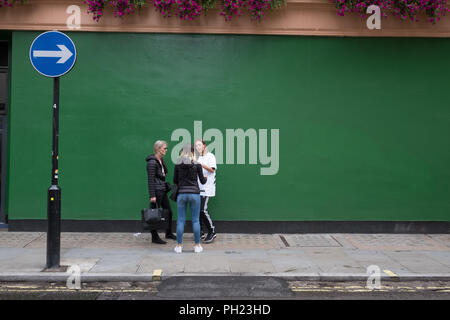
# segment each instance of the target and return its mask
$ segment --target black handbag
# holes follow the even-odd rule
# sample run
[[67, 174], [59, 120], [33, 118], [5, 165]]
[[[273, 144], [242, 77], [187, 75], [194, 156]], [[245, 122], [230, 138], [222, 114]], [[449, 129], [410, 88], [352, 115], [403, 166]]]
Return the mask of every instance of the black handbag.
[[142, 222], [143, 230], [165, 230], [167, 229], [170, 217], [170, 212], [168, 209], [164, 209], [160, 207], [151, 208], [152, 204], [150, 204], [150, 208], [146, 208], [141, 210], [141, 218]]
[[169, 198], [175, 202], [177, 201], [178, 192], [179, 188], [177, 185], [173, 185], [171, 191], [172, 191], [169, 197], [171, 197]]
[[162, 219], [165, 220], [165, 217], [163, 217], [164, 211], [163, 213], [164, 209], [162, 208], [159, 207], [155, 208], [146, 208], [141, 210], [141, 214], [142, 214], [144, 222], [151, 225], [160, 223]]

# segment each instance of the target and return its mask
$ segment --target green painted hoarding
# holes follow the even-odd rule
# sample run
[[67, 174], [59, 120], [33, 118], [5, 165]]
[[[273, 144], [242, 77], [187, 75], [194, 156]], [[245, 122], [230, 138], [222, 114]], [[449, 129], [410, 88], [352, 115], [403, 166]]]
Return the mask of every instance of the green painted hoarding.
[[[60, 141], [59, 181], [62, 191], [62, 218], [86, 220], [140, 220], [140, 211], [148, 202], [145, 156], [152, 153], [153, 142], [159, 139], [169, 141], [169, 180], [173, 177], [170, 152], [180, 145], [179, 133], [194, 135], [194, 126], [200, 132], [214, 137], [218, 154], [224, 158], [217, 171], [217, 195], [209, 204], [215, 220], [284, 221], [321, 220], [385, 220], [450, 221], [450, 103], [448, 98], [450, 66], [450, 39], [402, 38], [358, 38], [279, 36], [196, 35], [68, 32], [77, 47], [77, 63], [70, 73], [61, 78]], [[28, 56], [29, 47], [39, 32], [12, 32], [11, 101], [9, 134], [8, 209], [9, 219], [46, 219], [47, 189], [50, 185], [51, 149], [52, 79], [43, 77], [32, 68]], [[246, 133], [245, 157], [237, 144], [231, 149], [233, 134]]]

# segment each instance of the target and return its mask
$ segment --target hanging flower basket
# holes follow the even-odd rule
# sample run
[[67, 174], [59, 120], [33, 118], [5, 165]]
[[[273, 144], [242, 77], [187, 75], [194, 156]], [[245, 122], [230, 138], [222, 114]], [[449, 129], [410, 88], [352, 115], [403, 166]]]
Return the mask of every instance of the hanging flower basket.
[[[450, 11], [447, 7], [447, 0], [330, 0], [335, 6], [338, 15], [343, 16], [347, 13], [352, 13], [357, 14], [362, 18], [368, 18], [367, 8], [372, 5], [377, 5], [380, 9], [382, 17], [387, 17], [388, 13], [402, 20], [419, 21], [418, 16], [420, 13], [426, 15], [429, 22], [435, 24]], [[216, 0], [83, 0], [83, 3], [88, 5], [88, 14], [92, 14], [92, 19], [98, 22], [103, 15], [106, 5], [110, 4], [113, 8], [114, 17], [119, 18], [134, 13], [137, 8], [141, 8], [147, 3], [153, 6], [156, 11], [166, 18], [171, 17], [174, 11], [176, 16], [183, 20], [191, 21], [205, 13], [210, 9], [216, 7]], [[250, 13], [251, 19], [258, 22], [264, 19], [267, 11], [276, 9], [286, 6], [286, 0], [222, 0], [220, 6], [220, 15], [224, 17], [225, 21], [230, 21], [235, 17], [241, 16], [245, 9]], [[0, 0], [0, 7], [11, 7], [18, 2], [23, 3], [27, 0]]]
[[331, 0], [335, 5], [338, 15], [343, 16], [347, 13], [356, 13], [362, 18], [367, 18], [367, 8], [372, 5], [376, 5], [380, 8], [381, 14], [385, 18], [388, 14], [388, 12], [402, 20], [420, 21], [417, 17], [419, 13], [423, 13], [428, 17], [428, 21], [434, 24], [442, 18], [446, 13], [450, 11], [446, 6], [447, 4], [447, 0]]

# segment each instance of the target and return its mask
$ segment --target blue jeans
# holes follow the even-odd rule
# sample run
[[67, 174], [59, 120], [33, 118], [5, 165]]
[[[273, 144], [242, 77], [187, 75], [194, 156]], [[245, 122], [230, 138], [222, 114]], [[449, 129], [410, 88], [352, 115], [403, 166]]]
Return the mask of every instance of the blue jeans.
[[177, 200], [178, 217], [177, 224], [177, 232], [176, 230], [177, 240], [178, 244], [181, 244], [184, 231], [184, 227], [186, 219], [186, 214], [188, 202], [190, 205], [191, 217], [194, 236], [194, 240], [195, 244], [200, 244], [200, 225], [199, 221], [200, 211], [200, 195], [198, 194], [182, 193], [178, 195]]

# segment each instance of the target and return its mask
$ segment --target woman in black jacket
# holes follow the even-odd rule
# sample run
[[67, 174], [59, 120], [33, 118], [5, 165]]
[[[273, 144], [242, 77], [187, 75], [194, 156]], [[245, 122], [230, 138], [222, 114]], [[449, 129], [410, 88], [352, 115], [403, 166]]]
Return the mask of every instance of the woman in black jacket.
[[[168, 145], [167, 142], [157, 140], [154, 145], [154, 154], [149, 155], [146, 159], [147, 163], [148, 183], [148, 187], [150, 199], [150, 205], [153, 207], [158, 206], [169, 210], [169, 216], [168, 227], [166, 231], [166, 239], [171, 239], [176, 240], [176, 236], [172, 232], [172, 212], [167, 194], [170, 189], [170, 185], [165, 180], [168, 170], [163, 158], [166, 154]], [[157, 230], [151, 230], [153, 244], [154, 243], [163, 244], [167, 243], [158, 236]]]
[[177, 225], [177, 246], [174, 248], [176, 253], [182, 253], [182, 241], [184, 230], [184, 226], [186, 218], [186, 210], [189, 203], [190, 208], [194, 237], [195, 246], [193, 250], [197, 253], [204, 251], [200, 244], [200, 225], [199, 221], [200, 211], [200, 191], [198, 183], [198, 179], [203, 185], [208, 179], [204, 177], [201, 165], [194, 160], [194, 149], [192, 145], [186, 145], [183, 149], [182, 153], [175, 166], [174, 179], [174, 183], [178, 186], [177, 207], [178, 216]]

